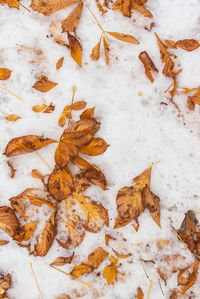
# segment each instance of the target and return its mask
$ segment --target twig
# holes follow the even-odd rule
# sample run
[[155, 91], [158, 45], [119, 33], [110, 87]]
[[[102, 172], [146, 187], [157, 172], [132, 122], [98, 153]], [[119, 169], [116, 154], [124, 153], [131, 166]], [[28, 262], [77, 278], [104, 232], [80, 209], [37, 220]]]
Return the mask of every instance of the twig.
[[44, 299], [44, 296], [43, 296], [38, 282], [34, 271], [32, 263], [29, 264], [29, 265], [31, 269], [34, 279], [38, 289], [40, 296], [41, 299]]
[[165, 296], [161, 285], [160, 279], [158, 279], [160, 289], [163, 296], [164, 297]]
[[59, 269], [52, 265], [48, 265], [51, 267], [57, 270], [58, 271], [59, 271], [64, 274], [69, 276], [70, 277], [74, 280], [76, 280], [84, 285], [88, 287], [90, 287], [92, 286], [86, 283], [81, 280], [78, 279], [74, 277], [70, 274], [60, 269]]
[[146, 271], [142, 261], [140, 259], [140, 262], [142, 266], [144, 272], [147, 278], [148, 280], [149, 278], [149, 277]]
[[[75, 93], [77, 89], [78, 88], [74, 85], [73, 87], [72, 85], [72, 92], [71, 105], [73, 104], [75, 96]], [[71, 118], [69, 118], [68, 123], [68, 127], [70, 124]], [[71, 114], [71, 110], [70, 108], [70, 112]]]
[[31, 10], [30, 10], [25, 6], [23, 4], [19, 3], [20, 7], [21, 6], [29, 12], [31, 12]]
[[14, 96], [20, 100], [23, 100], [23, 98], [19, 96], [18, 96], [12, 92], [1, 86], [0, 85], [0, 89], [1, 89], [9, 93]]
[[41, 155], [39, 155], [41, 154], [36, 151], [35, 153], [40, 159], [47, 167], [48, 168], [49, 168], [51, 172], [53, 170], [50, 166], [44, 159]]

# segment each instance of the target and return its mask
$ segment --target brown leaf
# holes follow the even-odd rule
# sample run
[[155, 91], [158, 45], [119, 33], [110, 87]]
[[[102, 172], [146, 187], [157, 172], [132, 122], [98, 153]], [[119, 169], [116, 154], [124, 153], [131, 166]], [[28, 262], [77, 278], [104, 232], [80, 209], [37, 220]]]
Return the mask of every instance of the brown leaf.
[[185, 217], [182, 223], [180, 228], [177, 230], [177, 234], [181, 241], [185, 243], [190, 251], [194, 254], [197, 259], [200, 260], [200, 230], [199, 223], [195, 215], [192, 211], [188, 211], [185, 215]]
[[195, 262], [193, 263], [187, 267], [183, 269], [182, 268], [178, 274], [178, 285], [184, 286], [183, 287], [179, 293], [181, 296], [185, 294], [188, 289], [192, 286], [193, 286], [197, 279], [198, 274], [198, 270], [199, 264], [200, 262]]
[[3, 246], [8, 244], [10, 242], [6, 240], [0, 240], [0, 246]]
[[47, 92], [49, 91], [57, 85], [59, 83], [56, 83], [52, 81], [48, 80], [48, 78], [44, 76], [41, 76], [39, 80], [39, 81], [36, 82], [32, 87], [42, 92]]
[[10, 178], [14, 178], [16, 170], [15, 169], [13, 166], [13, 164], [9, 161], [7, 161], [7, 164], [10, 170]]
[[72, 256], [66, 257], [58, 257], [49, 265], [58, 266], [62, 266], [67, 264], [71, 264], [74, 254], [70, 255]]
[[80, 119], [94, 118], [92, 117], [94, 117], [94, 113], [95, 107], [91, 108], [89, 108], [82, 112], [81, 116], [80, 114]]
[[150, 190], [149, 186], [146, 186], [143, 191], [142, 195], [142, 199], [144, 207], [148, 209], [152, 217], [156, 224], [160, 227], [160, 208], [159, 201], [160, 203], [160, 198], [153, 194]]
[[125, 218], [120, 215], [118, 215], [115, 220], [114, 229], [119, 228], [125, 226], [131, 222], [132, 222], [132, 219], [130, 218]]
[[31, 8], [36, 11], [45, 15], [46, 16], [48, 16], [54, 13], [59, 10], [71, 5], [80, 1], [81, 0], [41, 0], [32, 0], [31, 4]]
[[176, 42], [176, 46], [181, 48], [187, 51], [192, 51], [198, 48], [199, 46], [199, 42], [193, 39], [183, 39], [185, 40], [180, 40]]
[[21, 118], [21, 117], [15, 114], [9, 114], [11, 115], [7, 115], [7, 116], [3, 118], [9, 121], [15, 122], [16, 121]]
[[106, 143], [104, 139], [100, 138], [93, 138], [90, 142], [90, 143], [83, 147], [79, 149], [80, 152], [86, 155], [93, 156], [99, 155], [104, 153], [109, 145]]
[[113, 249], [114, 252], [116, 256], [117, 257], [121, 259], [125, 259], [133, 255], [131, 253], [127, 254], [121, 254], [116, 251]]
[[104, 226], [102, 225], [107, 225], [108, 227], [109, 222], [108, 213], [106, 209], [100, 204], [97, 204], [95, 201], [91, 202], [88, 197], [82, 195], [82, 194], [74, 192], [73, 197], [76, 203], [78, 204], [84, 215], [84, 223], [83, 225], [86, 230], [92, 232], [96, 233], [97, 232]]
[[131, 0], [131, 5], [132, 9], [134, 9], [144, 16], [144, 17], [151, 18], [153, 17], [152, 13], [146, 8], [142, 5], [138, 4], [133, 0]]
[[47, 187], [49, 192], [52, 196], [54, 198], [58, 201], [60, 201], [67, 198], [71, 193], [73, 189], [73, 180], [69, 169], [68, 168], [60, 169], [56, 167], [55, 167], [53, 171], [50, 175], [48, 180], [48, 184]]
[[106, 266], [103, 270], [103, 276], [105, 279], [108, 285], [109, 285], [115, 282], [117, 278], [117, 266], [115, 265], [111, 265], [113, 264]]
[[77, 64], [78, 66], [82, 67], [82, 47], [80, 43], [76, 37], [72, 35], [68, 32], [67, 33], [70, 46], [70, 54], [73, 59]]
[[159, 249], [163, 249], [162, 248], [167, 246], [172, 242], [170, 240], [166, 239], [161, 239], [157, 240], [156, 244]]
[[140, 53], [139, 58], [143, 64], [145, 69], [145, 73], [148, 79], [152, 82], [154, 81], [154, 79], [151, 73], [151, 71], [157, 72], [158, 74], [158, 70], [155, 66], [152, 60], [149, 56], [147, 52], [145, 51], [144, 51]]
[[100, 55], [100, 51], [101, 37], [99, 41], [97, 44], [96, 44], [92, 50], [91, 55], [90, 56], [92, 60], [97, 61], [99, 59]]
[[134, 185], [134, 189], [138, 191], [139, 191], [143, 190], [146, 186], [150, 186], [151, 175], [152, 167], [151, 165], [150, 167], [149, 167], [143, 172], [139, 175], [134, 178], [133, 181], [135, 183]]
[[81, 14], [82, 14], [83, 2], [80, 2], [74, 9], [68, 17], [61, 22], [62, 26], [62, 32], [71, 32], [75, 31], [80, 20]]
[[110, 240], [114, 240], [116, 239], [111, 236], [112, 235], [106, 234], [105, 237], [105, 242], [106, 246], [109, 246], [109, 242]]
[[122, 41], [134, 44], [139, 44], [139, 42], [134, 36], [130, 35], [117, 32], [106, 32], [115, 38]]
[[137, 289], [137, 299], [143, 299], [144, 298], [144, 294], [141, 288], [139, 286]]
[[110, 51], [108, 43], [105, 37], [103, 37], [104, 52], [107, 66], [109, 63], [109, 59], [110, 61], [109, 56], [109, 51]]
[[121, 7], [122, 14], [127, 17], [131, 17], [131, 0], [122, 0]]
[[5, 152], [4, 154], [8, 157], [20, 155], [33, 152], [34, 151], [38, 150], [45, 146], [49, 145], [49, 144], [57, 142], [56, 140], [51, 139], [47, 138], [43, 138], [43, 136], [32, 135], [28, 135], [26, 136], [25, 136], [14, 138], [10, 141], [9, 142], [6, 147]]
[[9, 79], [11, 75], [11, 71], [9, 69], [5, 68], [0, 68], [0, 80], [5, 80]]
[[58, 296], [54, 299], [71, 299], [71, 297], [70, 296], [65, 294], [62, 294]]
[[164, 40], [165, 46], [169, 49], [176, 49], [176, 42], [175, 42], [172, 40]]
[[58, 229], [58, 233], [59, 233], [59, 229], [58, 224], [62, 225], [64, 221], [64, 231], [62, 228], [62, 232], [61, 236], [59, 236], [57, 240], [60, 245], [65, 248], [68, 249], [74, 248], [81, 244], [84, 238], [85, 234], [85, 230], [83, 227], [82, 219], [80, 219], [79, 214], [78, 216], [73, 200], [70, 198], [68, 198], [60, 204], [64, 207], [64, 211], [62, 208], [61, 211], [62, 213], [60, 218], [58, 215], [58, 221], [57, 225]]
[[8, 235], [13, 236], [15, 235], [19, 227], [19, 222], [17, 218], [14, 213], [13, 209], [12, 209], [9, 207], [5, 206], [1, 206], [0, 209], [0, 229], [4, 230]]
[[6, 292], [10, 287], [11, 289], [12, 279], [10, 274], [5, 275], [2, 273], [0, 273], [0, 298], [4, 299], [8, 299], [8, 296]]
[[54, 220], [55, 216], [55, 213], [53, 213], [50, 217], [43, 230], [40, 236], [39, 236], [37, 244], [35, 245], [33, 254], [36, 256], [45, 256], [48, 252], [54, 240], [54, 238], [56, 234], [56, 228]]
[[30, 239], [33, 233], [37, 226], [38, 222], [31, 222], [26, 224], [21, 227], [20, 228], [19, 233], [18, 231], [16, 235], [15, 233], [14, 240], [16, 240], [17, 242], [28, 241]]
[[70, 105], [68, 105], [64, 108], [64, 112], [66, 110], [77, 110], [77, 111], [81, 110], [85, 108], [87, 104], [85, 101], [77, 101]]
[[64, 58], [65, 57], [60, 57], [62, 58], [59, 58], [56, 64], [56, 70], [58, 70], [63, 66]]
[[37, 113], [40, 112], [41, 112], [48, 106], [46, 104], [42, 104], [40, 105], [36, 105], [32, 107], [32, 110]]
[[31, 173], [32, 177], [34, 177], [34, 178], [42, 180], [44, 177], [44, 176], [39, 170], [35, 169], [33, 169]]
[[85, 177], [83, 173], [79, 173], [73, 176], [74, 187], [74, 191], [80, 193], [87, 189], [92, 183], [91, 182], [88, 178]]

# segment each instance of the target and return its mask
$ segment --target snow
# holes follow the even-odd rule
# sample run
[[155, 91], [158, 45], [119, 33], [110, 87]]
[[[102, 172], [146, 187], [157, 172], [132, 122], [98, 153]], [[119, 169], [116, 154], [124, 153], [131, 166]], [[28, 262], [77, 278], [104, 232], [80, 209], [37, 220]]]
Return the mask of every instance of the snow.
[[[64, 130], [56, 124], [64, 106], [70, 103], [72, 85], [77, 85], [76, 100], [87, 100], [89, 107], [96, 106], [96, 119], [102, 123], [98, 136], [103, 137], [110, 145], [105, 154], [89, 159], [101, 168], [108, 180], [110, 190], [104, 191], [95, 186], [85, 191], [92, 199], [104, 205], [109, 211], [110, 225], [97, 234], [87, 233], [81, 245], [73, 250], [64, 249], [55, 241], [47, 256], [42, 258], [30, 256], [26, 248], [20, 248], [12, 239], [8, 245], [0, 247], [0, 271], [12, 274], [14, 287], [8, 291], [10, 299], [36, 299], [40, 298], [29, 264], [32, 262], [44, 299], [52, 299], [62, 293], [69, 294], [72, 298], [135, 299], [136, 289], [140, 286], [147, 297], [150, 282], [144, 272], [140, 259], [154, 259], [156, 264], [142, 263], [153, 282], [150, 298], [169, 298], [169, 294], [177, 285], [176, 276], [172, 275], [167, 286], [161, 281], [164, 296], [159, 286], [156, 269], [165, 254], [181, 254], [186, 257], [185, 266], [193, 261], [191, 254], [176, 237], [171, 227], [179, 227], [184, 217], [184, 213], [190, 210], [198, 211], [200, 194], [199, 184], [200, 176], [200, 127], [199, 108], [189, 112], [186, 106], [187, 97], [179, 92], [174, 99], [181, 109], [183, 117], [179, 117], [176, 109], [169, 102], [169, 95], [163, 92], [171, 85], [171, 80], [162, 75], [163, 66], [153, 31], [157, 33], [161, 38], [177, 40], [187, 38], [200, 39], [200, 0], [183, 1], [179, 0], [149, 0], [147, 6], [154, 15], [154, 19], [147, 19], [135, 12], [131, 20], [122, 16], [118, 11], [109, 11], [106, 15], [101, 16], [94, 1], [87, 0], [87, 4], [97, 16], [105, 30], [132, 34], [140, 41], [140, 45], [134, 45], [111, 39], [111, 64], [106, 66], [102, 50], [100, 61], [95, 62], [90, 59], [91, 48], [99, 41], [101, 32], [88, 10], [84, 9], [77, 33], [81, 39], [83, 47], [83, 69], [79, 68], [71, 58], [67, 49], [55, 43], [50, 36], [49, 27], [52, 21], [56, 22], [62, 20], [68, 15], [72, 8], [63, 9], [49, 17], [33, 12], [29, 12], [20, 7], [19, 11], [5, 6], [0, 6], [0, 28], [1, 34], [0, 67], [7, 67], [13, 71], [10, 80], [0, 82], [0, 86], [5, 88], [22, 97], [22, 101], [0, 89], [1, 119], [1, 140], [0, 149], [3, 154], [6, 145], [11, 138], [30, 134], [35, 134], [57, 139]], [[155, 161], [160, 161], [153, 167], [151, 189], [161, 199], [161, 219], [162, 231], [158, 228], [146, 210], [139, 218], [140, 227], [136, 233], [131, 225], [112, 231], [114, 220], [117, 214], [115, 198], [119, 189], [124, 186], [131, 186], [131, 180]], [[131, 257], [120, 261], [121, 265], [119, 279], [114, 285], [107, 286], [102, 276], [95, 276], [109, 263], [108, 259], [92, 274], [80, 278], [92, 286], [89, 288], [48, 266], [57, 256], [68, 256], [75, 252], [74, 263], [60, 268], [69, 273], [72, 266], [86, 261], [88, 255], [99, 245], [112, 253], [112, 248], [122, 253], [132, 253]], [[19, 194], [27, 188], [42, 188], [42, 184], [30, 175], [32, 169], [36, 168], [46, 175], [50, 171], [34, 153], [9, 159], [17, 170], [16, 175], [13, 179], [9, 178], [9, 170], [6, 163], [7, 159], [4, 155], [0, 155], [0, 205], [9, 205], [8, 199]], [[200, 49], [190, 52], [178, 49], [173, 52], [177, 55], [176, 66], [183, 70], [178, 77], [178, 87], [199, 87]], [[142, 50], [147, 51], [159, 70], [152, 85], [145, 76], [143, 66], [137, 57]], [[42, 73], [51, 80], [59, 84], [45, 95], [31, 87]], [[42, 103], [42, 97], [49, 105], [52, 101], [55, 105], [55, 111], [51, 114], [37, 114], [31, 110], [34, 105]], [[55, 145], [53, 144], [39, 151], [52, 168], [54, 164], [53, 156]], [[29, 63], [37, 57], [33, 51], [15, 45], [20, 44], [43, 51], [45, 57], [38, 63]], [[157, 239], [169, 239], [173, 241], [163, 250], [159, 250], [155, 245]], [[22, 117], [15, 123], [6, 121], [3, 117], [12, 113]], [[111, 234], [116, 240], [111, 240], [109, 249], [105, 246], [104, 237], [105, 233]], [[56, 72], [55, 64], [61, 56], [65, 57], [63, 67]], [[194, 298], [199, 298], [198, 280], [192, 289]], [[152, 22], [156, 23], [150, 33], [143, 28]], [[7, 235], [0, 231], [0, 239], [10, 239]], [[30, 1], [21, 1], [25, 6], [29, 7]], [[190, 290], [182, 297], [189, 298]], [[160, 105], [162, 101], [169, 105]]]

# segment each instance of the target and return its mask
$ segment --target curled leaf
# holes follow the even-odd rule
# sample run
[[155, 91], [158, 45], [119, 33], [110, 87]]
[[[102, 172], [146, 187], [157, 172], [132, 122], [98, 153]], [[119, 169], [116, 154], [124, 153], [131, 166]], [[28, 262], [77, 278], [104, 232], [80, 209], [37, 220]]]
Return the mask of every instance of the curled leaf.
[[70, 264], [72, 261], [74, 255], [72, 255], [68, 257], [57, 257], [51, 264], [51, 265], [56, 266], [62, 266], [68, 264]]
[[10, 242], [6, 240], [0, 240], [0, 246], [3, 246], [8, 244]]
[[45, 15], [45, 16], [49, 16], [59, 10], [71, 5], [80, 1], [81, 0], [41, 0], [32, 0], [31, 4], [31, 8], [36, 11]]
[[144, 298], [144, 294], [141, 288], [139, 286], [137, 289], [137, 299], [143, 299]]
[[56, 70], [59, 70], [63, 65], [64, 60], [64, 56], [60, 58], [59, 58], [56, 64]]
[[158, 74], [158, 70], [155, 66], [152, 60], [149, 56], [147, 52], [145, 51], [144, 51], [140, 53], [139, 58], [143, 64], [145, 69], [145, 73], [148, 79], [152, 82], [154, 81], [154, 79], [151, 73], [151, 71], [157, 72]]
[[101, 37], [99, 41], [97, 44], [96, 44], [92, 50], [91, 55], [90, 56], [92, 60], [97, 61], [99, 59], [100, 55], [100, 51]]
[[16, 170], [15, 169], [13, 165], [10, 161], [7, 161], [7, 164], [10, 170], [10, 178], [14, 178]]
[[193, 263], [187, 267], [183, 269], [181, 269], [178, 275], [178, 285], [184, 286], [183, 287], [178, 294], [183, 295], [184, 295], [188, 289], [192, 286], [193, 286], [197, 279], [198, 274], [198, 270], [199, 264], [200, 262], [195, 262]]

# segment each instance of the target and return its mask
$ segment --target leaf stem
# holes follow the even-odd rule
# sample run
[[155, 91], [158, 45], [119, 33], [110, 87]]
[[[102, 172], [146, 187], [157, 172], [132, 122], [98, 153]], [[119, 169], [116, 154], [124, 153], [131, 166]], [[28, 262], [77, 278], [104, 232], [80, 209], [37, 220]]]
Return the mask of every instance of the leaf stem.
[[1, 89], [7, 92], [8, 93], [9, 93], [14, 96], [20, 100], [23, 100], [23, 98], [19, 96], [18, 96], [12, 92], [1, 86], [0, 85], [0, 89]]
[[36, 151], [35, 153], [46, 166], [48, 168], [49, 168], [50, 171], [54, 170], [50, 167], [50, 166], [44, 159], [41, 155], [39, 155], [41, 154]]
[[[75, 93], [77, 89], [78, 88], [74, 85], [73, 87], [72, 85], [72, 92], [71, 105], [74, 103]], [[72, 118], [69, 118], [68, 123], [68, 127], [69, 127], [71, 119]], [[71, 114], [71, 110], [70, 108], [70, 112]]]
[[39, 292], [40, 296], [41, 299], [44, 299], [44, 295], [43, 297], [39, 284], [34, 271], [32, 263], [29, 264], [31, 270], [36, 284]]

